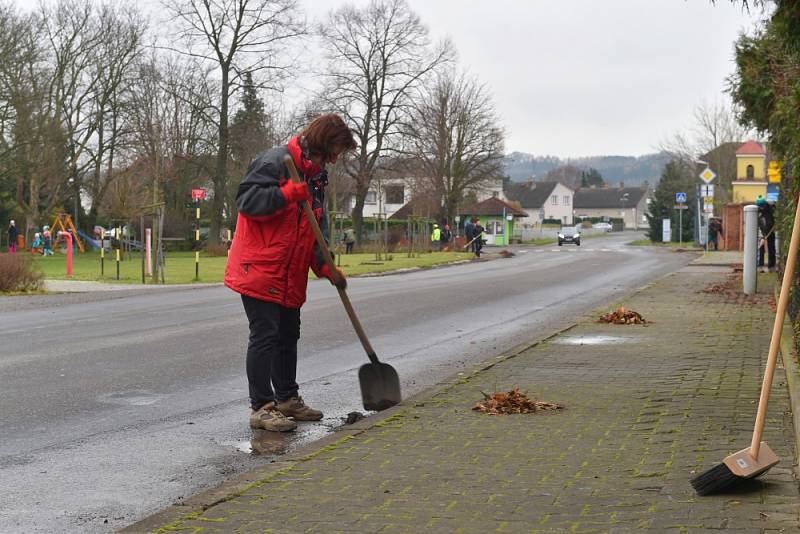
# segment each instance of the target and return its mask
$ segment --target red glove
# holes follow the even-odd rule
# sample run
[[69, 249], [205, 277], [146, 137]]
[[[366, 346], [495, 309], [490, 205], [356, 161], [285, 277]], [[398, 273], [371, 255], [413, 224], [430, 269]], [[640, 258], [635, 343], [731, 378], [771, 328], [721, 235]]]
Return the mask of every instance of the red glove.
[[304, 183], [296, 183], [288, 180], [280, 189], [286, 201], [287, 205], [293, 202], [301, 202], [305, 200], [309, 200], [311, 196], [308, 186]]
[[321, 267], [320, 272], [323, 276], [327, 278], [332, 284], [338, 288], [343, 290], [347, 288], [347, 283], [346, 278], [343, 272], [339, 268], [334, 268], [336, 273], [333, 273], [327, 263]]

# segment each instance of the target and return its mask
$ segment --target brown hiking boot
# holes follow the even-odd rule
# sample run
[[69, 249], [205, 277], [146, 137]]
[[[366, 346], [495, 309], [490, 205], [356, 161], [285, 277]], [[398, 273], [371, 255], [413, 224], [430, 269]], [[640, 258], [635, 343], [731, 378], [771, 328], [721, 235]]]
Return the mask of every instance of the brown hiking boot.
[[251, 428], [258, 429], [263, 429], [276, 432], [284, 432], [296, 430], [297, 424], [289, 419], [275, 407], [275, 402], [269, 402], [256, 411], [252, 411], [249, 420]]
[[277, 403], [276, 407], [285, 417], [292, 417], [296, 420], [301, 421], [317, 421], [322, 419], [323, 415], [321, 411], [313, 409], [306, 405], [301, 397], [297, 396]]

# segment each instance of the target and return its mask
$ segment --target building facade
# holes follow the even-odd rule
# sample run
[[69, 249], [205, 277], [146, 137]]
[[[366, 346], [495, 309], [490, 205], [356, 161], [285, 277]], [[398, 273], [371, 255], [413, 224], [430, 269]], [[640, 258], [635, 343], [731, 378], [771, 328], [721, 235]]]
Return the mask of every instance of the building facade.
[[575, 217], [586, 218], [622, 218], [625, 229], [636, 229], [649, 227], [646, 216], [650, 199], [650, 192], [648, 187], [611, 187], [594, 189], [588, 188], [582, 188], [575, 193], [574, 210]]

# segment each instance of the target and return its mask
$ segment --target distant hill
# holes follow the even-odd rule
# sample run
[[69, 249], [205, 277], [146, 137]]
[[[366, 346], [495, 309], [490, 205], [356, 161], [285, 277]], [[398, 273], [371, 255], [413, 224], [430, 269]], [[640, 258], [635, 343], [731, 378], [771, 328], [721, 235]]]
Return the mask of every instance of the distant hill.
[[593, 167], [599, 171], [606, 183], [618, 183], [622, 181], [627, 186], [634, 186], [641, 185], [647, 180], [653, 187], [658, 181], [665, 165], [670, 159], [670, 155], [664, 152], [644, 155], [639, 157], [625, 156], [596, 156], [568, 159], [564, 159], [554, 156], [535, 156], [531, 154], [520, 152], [513, 152], [505, 156], [504, 161], [506, 174], [514, 181], [526, 181], [529, 176], [534, 176], [536, 180], [541, 180], [548, 171], [567, 164], [586, 169]]

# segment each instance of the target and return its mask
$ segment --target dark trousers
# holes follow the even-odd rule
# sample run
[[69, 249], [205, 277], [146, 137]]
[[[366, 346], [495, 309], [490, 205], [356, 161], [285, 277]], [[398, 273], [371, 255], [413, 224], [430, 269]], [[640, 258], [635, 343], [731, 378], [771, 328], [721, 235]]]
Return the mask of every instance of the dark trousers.
[[480, 257], [481, 251], [483, 247], [483, 240], [480, 238], [475, 240], [474, 245], [475, 256]]
[[346, 242], [346, 254], [348, 254], [352, 253], [354, 244], [354, 242]]
[[[766, 251], [769, 255], [768, 264], [768, 268], [771, 269], [775, 268], [776, 264], [776, 249], [775, 236], [774, 232], [770, 232], [768, 236], [765, 238], [766, 244]], [[763, 244], [759, 247], [758, 254], [758, 266], [763, 268], [764, 264], [765, 247]]]
[[242, 295], [243, 305], [249, 321], [250, 331], [246, 362], [246, 368], [249, 386], [249, 395], [252, 409], [257, 410], [268, 402], [285, 400], [298, 395], [298, 385], [296, 381], [297, 353], [297, 344], [300, 328], [300, 310], [287, 308], [275, 303], [260, 300]]

